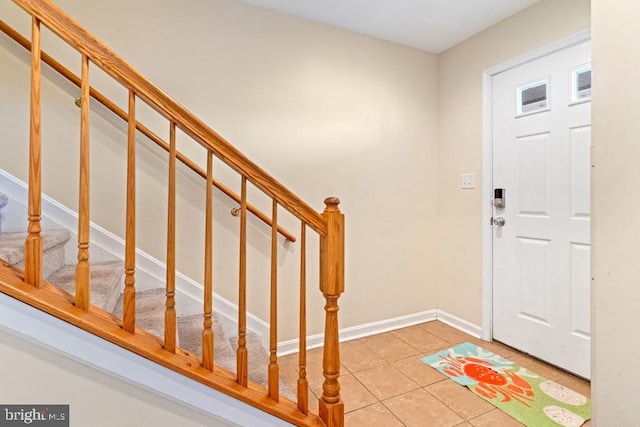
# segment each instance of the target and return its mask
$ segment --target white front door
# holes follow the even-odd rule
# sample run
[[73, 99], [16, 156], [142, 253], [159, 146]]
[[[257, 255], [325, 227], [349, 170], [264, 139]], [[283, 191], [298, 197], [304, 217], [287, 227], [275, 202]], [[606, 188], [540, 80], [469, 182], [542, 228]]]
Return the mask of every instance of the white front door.
[[[493, 224], [493, 338], [586, 378], [590, 375], [590, 152], [591, 121], [590, 104], [591, 89], [590, 42], [584, 42], [493, 76], [493, 181], [494, 193]], [[503, 195], [504, 207], [494, 198]]]

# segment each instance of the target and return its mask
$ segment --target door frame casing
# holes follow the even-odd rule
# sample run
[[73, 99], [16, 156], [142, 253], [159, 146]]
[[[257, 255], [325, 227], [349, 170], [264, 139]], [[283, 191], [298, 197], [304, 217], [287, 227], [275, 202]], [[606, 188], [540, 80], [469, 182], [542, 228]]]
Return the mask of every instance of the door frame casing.
[[568, 37], [519, 56], [487, 69], [483, 71], [483, 155], [482, 174], [483, 178], [482, 189], [482, 275], [483, 290], [482, 295], [482, 339], [488, 341], [493, 338], [493, 227], [490, 222], [493, 215], [492, 196], [493, 184], [493, 77], [496, 75], [540, 58], [591, 40], [591, 29], [586, 29]]

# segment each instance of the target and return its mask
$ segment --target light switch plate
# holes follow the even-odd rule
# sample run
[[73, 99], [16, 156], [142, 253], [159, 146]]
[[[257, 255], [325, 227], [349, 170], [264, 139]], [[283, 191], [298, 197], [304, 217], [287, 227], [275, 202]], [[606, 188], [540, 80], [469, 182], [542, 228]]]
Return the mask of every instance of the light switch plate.
[[461, 189], [471, 189], [475, 188], [475, 174], [473, 173], [465, 173], [461, 175]]

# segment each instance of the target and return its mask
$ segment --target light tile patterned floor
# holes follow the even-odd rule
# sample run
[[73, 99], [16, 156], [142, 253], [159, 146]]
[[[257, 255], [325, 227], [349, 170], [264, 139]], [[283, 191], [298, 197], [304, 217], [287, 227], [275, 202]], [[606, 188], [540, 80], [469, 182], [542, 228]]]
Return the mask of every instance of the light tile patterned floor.
[[[522, 426], [518, 422], [471, 392], [418, 360], [423, 357], [465, 341], [472, 342], [511, 360], [539, 374], [556, 381], [590, 397], [590, 383], [500, 344], [481, 341], [443, 323], [434, 321], [382, 334], [347, 342], [341, 344], [341, 394], [345, 404], [345, 425], [349, 427], [398, 426], [454, 426], [501, 427]], [[307, 352], [308, 378], [310, 382], [310, 407], [317, 411], [317, 396], [321, 395], [322, 379], [322, 349], [315, 349]], [[296, 388], [298, 355], [294, 354], [280, 358], [281, 373], [292, 389]]]

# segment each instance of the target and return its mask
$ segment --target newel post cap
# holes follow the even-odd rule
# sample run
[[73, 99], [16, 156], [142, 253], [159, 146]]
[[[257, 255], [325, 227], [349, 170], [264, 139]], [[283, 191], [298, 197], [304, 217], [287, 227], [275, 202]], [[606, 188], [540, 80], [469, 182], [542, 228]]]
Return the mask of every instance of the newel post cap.
[[336, 197], [329, 197], [324, 200], [324, 202], [326, 207], [325, 208], [324, 212], [340, 212], [339, 206], [340, 202], [340, 199]]

